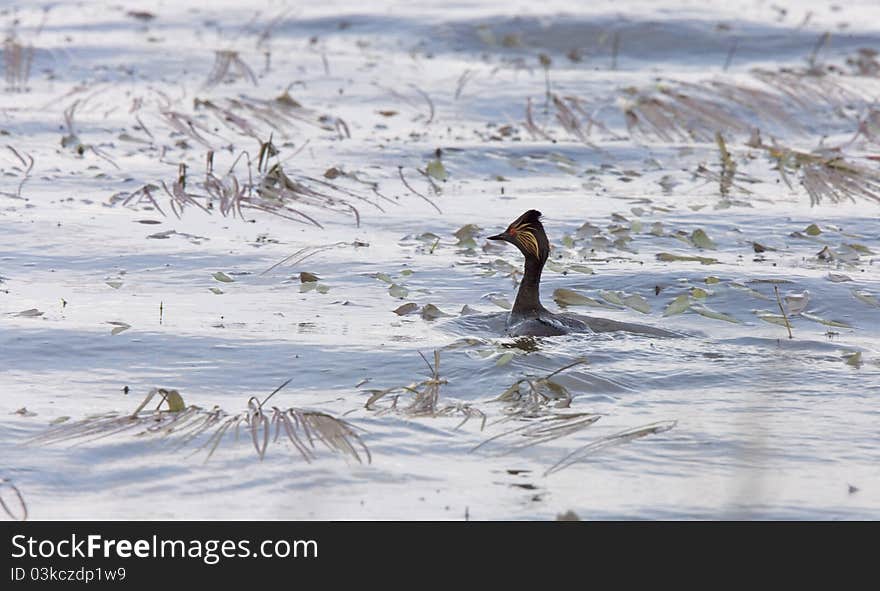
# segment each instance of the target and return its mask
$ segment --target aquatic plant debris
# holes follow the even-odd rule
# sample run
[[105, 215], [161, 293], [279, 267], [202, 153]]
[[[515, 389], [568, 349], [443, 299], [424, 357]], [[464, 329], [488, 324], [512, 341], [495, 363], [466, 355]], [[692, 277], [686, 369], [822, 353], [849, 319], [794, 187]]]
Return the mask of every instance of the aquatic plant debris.
[[[485, 426], [487, 416], [479, 409], [470, 403], [455, 402], [440, 404], [440, 388], [449, 382], [439, 375], [440, 351], [434, 350], [433, 365], [420, 353], [431, 374], [429, 378], [406, 386], [393, 387], [385, 389], [370, 389], [365, 392], [371, 394], [364, 404], [365, 409], [379, 414], [398, 413], [414, 417], [443, 417], [459, 415], [464, 418], [454, 429], [459, 429], [472, 419], [479, 419], [481, 431]], [[401, 407], [398, 402], [402, 396], [411, 397], [410, 404]], [[391, 403], [384, 407], [377, 404], [387, 397]]]
[[[106, 438], [126, 434], [144, 441], [169, 445], [175, 450], [187, 447], [194, 448], [189, 455], [204, 453], [206, 463], [225, 440], [234, 434], [236, 442], [241, 429], [249, 432], [255, 452], [262, 461], [265, 456], [270, 442], [288, 441], [305, 462], [310, 463], [318, 458], [316, 444], [320, 443], [328, 451], [349, 457], [360, 463], [372, 461], [369, 450], [351, 424], [321, 411], [273, 406], [263, 411], [263, 406], [278, 392], [288, 384], [289, 379], [261, 401], [253, 396], [248, 400], [246, 411], [231, 414], [216, 406], [208, 409], [193, 405], [186, 406], [182, 397], [176, 389], [153, 388], [131, 415], [109, 411], [76, 421], [63, 423], [26, 441], [25, 445], [48, 445], [62, 443], [80, 445]], [[155, 397], [161, 398], [153, 410], [144, 410]]]

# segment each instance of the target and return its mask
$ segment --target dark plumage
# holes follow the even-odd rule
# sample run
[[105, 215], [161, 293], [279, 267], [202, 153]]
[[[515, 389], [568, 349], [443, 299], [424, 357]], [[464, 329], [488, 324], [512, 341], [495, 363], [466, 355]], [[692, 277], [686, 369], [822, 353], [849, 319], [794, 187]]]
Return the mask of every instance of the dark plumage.
[[512, 222], [504, 232], [488, 238], [508, 242], [516, 246], [525, 257], [524, 272], [515, 301], [507, 320], [507, 332], [512, 336], [554, 336], [577, 332], [593, 332], [621, 331], [658, 336], [681, 336], [676, 333], [648, 326], [570, 314], [555, 314], [544, 308], [540, 302], [540, 281], [542, 270], [549, 255], [550, 247], [544, 228], [540, 220], [542, 214], [535, 210], [529, 210]]

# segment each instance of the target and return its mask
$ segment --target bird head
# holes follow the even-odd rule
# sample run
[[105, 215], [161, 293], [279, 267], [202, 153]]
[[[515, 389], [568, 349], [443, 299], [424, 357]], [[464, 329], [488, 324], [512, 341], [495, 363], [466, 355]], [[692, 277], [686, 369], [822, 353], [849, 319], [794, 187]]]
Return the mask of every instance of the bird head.
[[543, 265], [549, 254], [549, 242], [540, 219], [542, 214], [535, 210], [529, 210], [511, 223], [505, 231], [496, 235], [487, 238], [491, 240], [500, 240], [508, 242], [516, 246], [527, 259], [535, 259]]

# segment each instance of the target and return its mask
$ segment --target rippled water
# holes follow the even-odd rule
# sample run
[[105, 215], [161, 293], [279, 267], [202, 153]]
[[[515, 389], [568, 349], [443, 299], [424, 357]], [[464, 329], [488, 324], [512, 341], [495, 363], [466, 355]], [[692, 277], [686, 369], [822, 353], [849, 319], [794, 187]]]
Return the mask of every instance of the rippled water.
[[[25, 5], [0, 15], [36, 47], [27, 92], [0, 93], [0, 140], [36, 161], [18, 199], [21, 164], [9, 149], [3, 155], [0, 207], [0, 474], [21, 492], [32, 518], [544, 519], [572, 509], [582, 518], [878, 518], [880, 483], [876, 397], [880, 394], [880, 303], [878, 205], [867, 201], [811, 204], [802, 187], [787, 188], [765, 158], [727, 137], [754, 183], [723, 198], [718, 184], [693, 175], [700, 164], [718, 168], [716, 144], [631, 137], [615, 104], [621, 89], [665, 80], [748, 79], [752, 68], [802, 67], [824, 31], [834, 32], [820, 58], [840, 65], [860, 47], [880, 48], [879, 11], [870, 3], [776, 2], [788, 12], [758, 2], [690, 3], [597, 2], [581, 10], [558, 4], [465, 3], [418, 9], [388, 2], [374, 9], [342, 2], [302, 8], [267, 2], [258, 16], [232, 2], [162, 4], [146, 24], [113, 5], [60, 3], [45, 14]], [[322, 228], [248, 211], [244, 220], [187, 209], [181, 217], [146, 206], [111, 205], [111, 195], [175, 178], [180, 161], [201, 175], [207, 147], [173, 132], [159, 116], [163, 94], [172, 109], [191, 114], [193, 98], [277, 97], [286, 87], [299, 103], [344, 119], [352, 137], [306, 125], [274, 131], [284, 167], [317, 178], [333, 166], [378, 184], [384, 211], [361, 203], [359, 220], [310, 208]], [[272, 402], [340, 415], [360, 430], [373, 462], [362, 464], [323, 452], [310, 464], [279, 442], [258, 462], [248, 437], [226, 440], [210, 460], [150, 438], [120, 435], [74, 445], [22, 446], [61, 418], [132, 411], [152, 387], [177, 388], [188, 404], [241, 411], [250, 396], [263, 397], [292, 377]], [[500, 334], [504, 298], [512, 302], [521, 255], [484, 239], [530, 208], [541, 209], [554, 251], [543, 279], [543, 302], [555, 311], [554, 290], [566, 288], [605, 304], [565, 310], [687, 333], [683, 339], [600, 333], [515, 341]], [[511, 408], [495, 399], [520, 378], [539, 377], [580, 359], [587, 360], [556, 377], [574, 397], [566, 411], [600, 413], [601, 419], [576, 433], [522, 449], [504, 447], [515, 435], [473, 448], [529, 421], [503, 420]], [[433, 351], [440, 353], [440, 404], [472, 405], [488, 420], [417, 416], [365, 409], [369, 391], [425, 381]], [[875, 78], [855, 80], [867, 100], [850, 102], [842, 111], [802, 109], [800, 131], [778, 131], [781, 140], [804, 150], [847, 142], [877, 89]], [[584, 145], [543, 112], [546, 89], [539, 53], [549, 55], [552, 92], [607, 105], [606, 125]], [[259, 76], [257, 87], [244, 79], [205, 88], [216, 49], [235, 49]], [[259, 144], [202, 114], [220, 170], [243, 148], [255, 159]], [[562, 470], [545, 475], [558, 461], [593, 441], [647, 424], [675, 427], [599, 451]], [[107, 157], [63, 149], [64, 111], [76, 101], [75, 132]], [[790, 298], [792, 332], [760, 318], [779, 314], [774, 284], [783, 298], [809, 292], [804, 317]], [[439, 147], [448, 178], [435, 193], [421, 174]], [[398, 316], [391, 311], [406, 302], [434, 305], [448, 317]], [[532, 137], [522, 121], [530, 97], [537, 122], [552, 137]], [[664, 315], [672, 301], [687, 293], [702, 310]], [[326, 247], [300, 263], [268, 268], [303, 247]], [[613, 302], [634, 293], [645, 299], [648, 314]], [[847, 148], [855, 156], [877, 155], [877, 145], [863, 139]], [[301, 270], [319, 275], [321, 288], [302, 292]], [[660, 253], [714, 258], [710, 263], [657, 259]], [[702, 229], [716, 247], [700, 249], [686, 239]], [[438, 204], [441, 214], [403, 185], [398, 166], [411, 186]], [[472, 243], [453, 235], [466, 224], [477, 224]], [[826, 246], [838, 255], [830, 262], [817, 256]], [[348, 179], [349, 190], [369, 193], [364, 184]], [[269, 21], [284, 16], [259, 43]]]

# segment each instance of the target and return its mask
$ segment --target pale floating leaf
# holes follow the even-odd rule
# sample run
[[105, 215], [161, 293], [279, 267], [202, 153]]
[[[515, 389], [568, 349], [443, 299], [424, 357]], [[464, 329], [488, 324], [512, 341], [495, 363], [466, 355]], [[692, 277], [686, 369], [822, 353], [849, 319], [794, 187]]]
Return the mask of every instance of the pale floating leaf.
[[870, 255], [876, 254], [871, 249], [864, 245], [856, 243], [847, 243], [843, 245], [861, 254]]
[[710, 308], [702, 304], [692, 304], [690, 309], [701, 315], [708, 318], [739, 324], [741, 322], [733, 317]]
[[325, 284], [317, 283], [315, 289], [318, 293], [324, 294], [328, 293], [330, 290], [330, 286], [329, 286]]
[[608, 302], [614, 304], [621, 306], [625, 306], [624, 300], [618, 292], [607, 290], [601, 290], [599, 293], [600, 297], [601, 297]]
[[423, 306], [421, 313], [421, 317], [426, 320], [434, 320], [441, 317], [446, 317], [451, 315], [441, 310], [436, 306], [430, 303]]
[[425, 232], [416, 237], [417, 240], [428, 243], [432, 244], [440, 240], [439, 236], [431, 232]]
[[129, 329], [130, 325], [123, 322], [114, 321], [112, 322], [107, 322], [115, 327], [111, 331], [111, 335], [114, 336], [119, 334]]
[[672, 300], [667, 306], [662, 316], [668, 316], [680, 314], [687, 310], [691, 305], [689, 294], [681, 294]]
[[852, 294], [859, 300], [868, 305], [874, 307], [880, 307], [880, 301], [878, 301], [877, 297], [867, 291], [863, 290], [852, 290]]
[[309, 282], [305, 283], [301, 283], [299, 288], [300, 293], [306, 293], [315, 290], [318, 284], [317, 282]]
[[234, 279], [222, 271], [214, 272], [212, 276], [215, 280], [222, 282], [231, 283], [229, 282], [234, 282]]
[[785, 327], [789, 326], [786, 318], [779, 314], [776, 314], [764, 311], [757, 314], [757, 317], [762, 320], [769, 323]]
[[581, 273], [591, 275], [589, 274], [594, 274], [594, 270], [589, 266], [577, 264], [573, 264], [568, 267], [569, 270]]
[[123, 281], [106, 281], [105, 283], [109, 286], [114, 289], [118, 289], [123, 285]]
[[409, 291], [406, 287], [400, 285], [395, 283], [392, 283], [389, 288], [389, 293], [392, 297], [400, 299], [404, 298], [408, 295]]
[[644, 314], [649, 314], [651, 310], [649, 302], [642, 296], [637, 294], [633, 294], [623, 298], [623, 303], [627, 306], [635, 310]]
[[513, 359], [514, 355], [512, 352], [507, 352], [497, 358], [495, 365], [499, 367], [507, 364]]
[[763, 294], [760, 292], [740, 283], [736, 282], [730, 282], [730, 287], [736, 289], [756, 298], [769, 301], [773, 299]]
[[704, 249], [709, 249], [713, 250], [717, 248], [717, 245], [709, 237], [703, 229], [695, 229], [690, 237], [692, 243], [699, 248]]
[[573, 290], [565, 288], [559, 288], [553, 291], [554, 300], [560, 307], [584, 305], [588, 306], [613, 309], [613, 307]]
[[498, 296], [494, 296], [489, 298], [492, 303], [504, 309], [508, 310], [512, 308], [512, 305], [508, 299], [503, 297]]
[[704, 279], [705, 283], [710, 285], [719, 283], [721, 281], [718, 277], [714, 276], [709, 276]]
[[708, 257], [680, 255], [662, 252], [664, 253], [657, 253], [656, 256], [657, 260], [664, 262], [675, 262], [679, 261], [686, 262], [699, 262], [704, 265], [720, 263], [717, 259]]
[[379, 280], [387, 283], [392, 284], [393, 282], [392, 278], [387, 274], [385, 273], [380, 272], [375, 274], [375, 278]]
[[414, 271], [410, 269], [405, 269], [400, 272], [401, 276], [408, 276], [412, 275]]
[[859, 351], [855, 352], [845, 353], [843, 356], [847, 365], [858, 368], [862, 366], [862, 353]]
[[418, 304], [411, 302], [400, 305], [400, 306], [393, 311], [396, 315], [402, 316], [414, 313], [414, 312], [418, 311], [419, 307]]
[[829, 281], [837, 283], [842, 282], [853, 281], [851, 277], [845, 274], [836, 273], [832, 272], [828, 272], [827, 278]]
[[427, 166], [426, 170], [428, 175], [439, 181], [446, 181], [448, 178], [448, 173], [441, 161], [438, 159], [433, 159]]
[[211, 292], [217, 295], [223, 294], [224, 293], [223, 290], [217, 287], [213, 287], [209, 288]]
[[828, 326], [836, 327], [841, 328], [853, 328], [850, 324], [842, 321], [825, 319], [815, 315], [803, 311], [800, 315], [802, 318]]
[[22, 311], [16, 314], [16, 316], [21, 317], [38, 317], [43, 315], [45, 313], [35, 308]]
[[[545, 268], [551, 270], [555, 272], [563, 272], [567, 270], [567, 267], [563, 264], [552, 260], [548, 260], [545, 264]], [[511, 270], [516, 270], [515, 268]]]
[[787, 294], [784, 299], [787, 306], [788, 315], [798, 315], [805, 310], [809, 303], [810, 299], [810, 292], [805, 290], [802, 294]]

